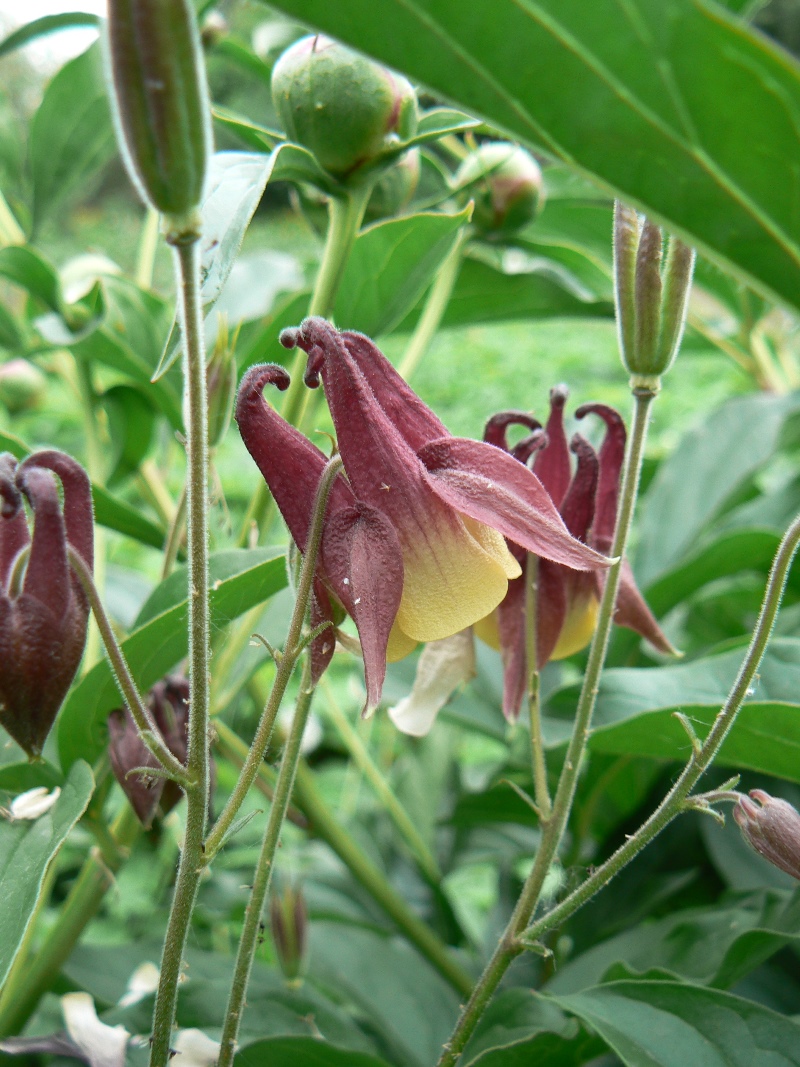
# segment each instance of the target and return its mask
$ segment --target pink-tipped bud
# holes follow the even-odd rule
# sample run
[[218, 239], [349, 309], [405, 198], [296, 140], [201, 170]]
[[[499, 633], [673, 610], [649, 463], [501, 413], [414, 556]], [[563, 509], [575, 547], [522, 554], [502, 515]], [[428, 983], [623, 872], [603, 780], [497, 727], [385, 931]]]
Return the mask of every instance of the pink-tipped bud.
[[297, 982], [302, 975], [305, 968], [307, 952], [307, 932], [308, 920], [307, 909], [302, 889], [298, 887], [288, 886], [280, 893], [273, 893], [270, 900], [270, 927], [279, 964], [286, 979], [290, 982]]
[[534, 220], [544, 203], [544, 190], [542, 173], [536, 160], [524, 149], [505, 142], [491, 142], [482, 145], [468, 156], [460, 166], [455, 179], [459, 187], [465, 186], [475, 203], [472, 221], [477, 229], [488, 235], [512, 234]]
[[778, 868], [800, 881], [800, 813], [787, 801], [772, 797], [761, 789], [750, 790], [749, 797], [741, 796], [733, 810], [733, 815], [744, 837], [753, 849]]

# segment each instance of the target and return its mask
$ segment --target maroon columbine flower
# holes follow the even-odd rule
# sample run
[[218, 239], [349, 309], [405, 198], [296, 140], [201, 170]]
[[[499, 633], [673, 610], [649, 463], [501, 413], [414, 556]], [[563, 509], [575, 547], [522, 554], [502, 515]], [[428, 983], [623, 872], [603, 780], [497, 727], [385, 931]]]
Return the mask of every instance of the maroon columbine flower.
[[796, 879], [800, 879], [800, 813], [788, 802], [771, 796], [763, 790], [750, 790], [749, 797], [741, 795], [733, 811], [733, 816], [748, 843], [767, 860]]
[[[93, 513], [89, 479], [80, 465], [66, 454], [56, 451], [35, 452], [20, 464], [8, 453], [0, 454], [0, 722], [16, 742], [32, 757], [39, 755], [79, 665], [85, 642], [89, 610], [87, 599], [68, 562], [67, 545], [73, 546], [91, 570], [93, 562]], [[23, 499], [27, 499], [33, 511], [33, 537], [29, 532]], [[64, 504], [62, 510], [53, 471], [62, 483]]]
[[[364, 653], [368, 710], [379, 703], [386, 662], [406, 655], [419, 642], [435, 641], [463, 629], [489, 613], [506, 595], [509, 580], [520, 574], [519, 564], [508, 550], [504, 538], [564, 566], [590, 570], [608, 565], [606, 558], [572, 538], [542, 484], [523, 464], [488, 444], [454, 437], [406, 384], [372, 342], [361, 334], [339, 331], [321, 318], [309, 318], [297, 329], [284, 331], [280, 341], [287, 347], [300, 347], [309, 354], [305, 383], [314, 388], [323, 380], [347, 480], [339, 475], [331, 493], [320, 554], [312, 620], [333, 619], [336, 600], [355, 620]], [[300, 550], [305, 551], [314, 497], [326, 456], [274, 412], [260, 395], [266, 382], [285, 389], [290, 381], [283, 367], [267, 365], [251, 368], [240, 386], [236, 415], [243, 440], [263, 474]], [[333, 638], [323, 633], [326, 657], [333, 653]]]
[[[484, 438], [525, 464], [534, 456], [533, 468], [573, 537], [607, 556], [610, 552], [615, 525], [621, 468], [624, 456], [626, 436], [625, 425], [617, 412], [603, 404], [585, 404], [575, 411], [577, 419], [596, 413], [606, 424], [605, 437], [598, 454], [584, 438], [576, 434], [568, 448], [562, 415], [568, 392], [563, 385], [551, 390], [551, 409], [546, 429], [525, 413], [505, 412], [491, 418]], [[536, 602], [537, 665], [564, 658], [587, 646], [593, 634], [603, 587], [603, 570], [575, 571], [549, 558], [539, 559]], [[510, 581], [508, 592], [496, 613], [476, 625], [476, 634], [501, 651], [504, 667], [504, 713], [509, 719], [517, 717], [528, 683], [525, 624], [525, 589], [524, 576]], [[640, 594], [628, 562], [623, 561], [614, 622], [638, 632], [662, 652], [675, 653]], [[513, 448], [507, 445], [506, 430], [512, 424], [522, 425], [532, 432]], [[527, 553], [518, 543], [510, 548], [522, 566]], [[572, 473], [569, 449], [577, 456], [577, 469]]]
[[[146, 769], [160, 769], [159, 762], [143, 743], [129, 708], [111, 711], [108, 719], [109, 739], [109, 756], [114, 774], [143, 825], [149, 827], [160, 805], [161, 815], [167, 815], [181, 799], [182, 793], [177, 783], [159, 776], [147, 776]], [[151, 688], [148, 700], [149, 710], [167, 748], [182, 764], [186, 764], [188, 755], [189, 705], [190, 690], [188, 680], [181, 676], [167, 676]], [[137, 768], [143, 768], [143, 773], [139, 775], [130, 773]]]

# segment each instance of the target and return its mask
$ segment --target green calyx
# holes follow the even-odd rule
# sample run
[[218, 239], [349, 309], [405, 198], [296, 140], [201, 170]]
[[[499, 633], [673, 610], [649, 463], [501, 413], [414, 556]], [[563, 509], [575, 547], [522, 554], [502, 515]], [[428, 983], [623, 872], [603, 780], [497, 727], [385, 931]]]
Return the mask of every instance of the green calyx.
[[407, 80], [330, 39], [317, 35], [301, 39], [284, 52], [272, 71], [272, 97], [289, 139], [309, 149], [327, 172], [342, 181], [353, 181], [372, 163], [391, 151], [393, 145], [412, 136], [416, 130], [418, 115], [415, 91]]
[[623, 363], [635, 380], [656, 380], [669, 369], [678, 351], [685, 323], [694, 262], [694, 251], [676, 238], [670, 238], [664, 256], [662, 231], [648, 219], [640, 219], [635, 211], [617, 201], [614, 222], [614, 278], [620, 350]]
[[489, 236], [500, 236], [516, 232], [532, 221], [542, 208], [545, 198], [542, 172], [536, 160], [524, 149], [506, 142], [487, 142], [465, 157], [455, 177], [457, 187], [468, 191], [475, 204], [472, 222], [478, 231]]
[[110, 93], [121, 150], [128, 170], [144, 201], [164, 216], [181, 220], [192, 218], [201, 201], [211, 149], [210, 113], [201, 45], [191, 5], [185, 0], [109, 0], [105, 50]]

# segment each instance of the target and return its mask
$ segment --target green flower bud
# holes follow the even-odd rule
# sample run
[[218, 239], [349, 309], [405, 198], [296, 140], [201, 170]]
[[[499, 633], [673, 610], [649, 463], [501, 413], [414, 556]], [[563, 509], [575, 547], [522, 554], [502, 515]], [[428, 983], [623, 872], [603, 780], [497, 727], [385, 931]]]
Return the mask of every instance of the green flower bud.
[[641, 220], [633, 209], [616, 202], [614, 223], [614, 259], [615, 293], [620, 350], [623, 363], [632, 376], [632, 386], [657, 389], [660, 377], [669, 369], [678, 351], [685, 323], [694, 262], [694, 251], [677, 239], [670, 237], [666, 257], [663, 256], [663, 238], [661, 230], [647, 219]]
[[405, 140], [415, 132], [418, 118], [416, 94], [407, 80], [329, 38], [316, 34], [297, 41], [277, 61], [272, 73], [272, 97], [289, 139], [309, 149], [322, 167], [337, 178], [349, 178], [355, 171], [378, 158], [398, 137]]
[[501, 235], [515, 232], [531, 222], [542, 208], [545, 199], [542, 172], [535, 159], [524, 149], [505, 142], [490, 142], [482, 145], [465, 159], [457, 172], [455, 180], [459, 187], [468, 186], [475, 203], [472, 221], [477, 229], [487, 235]]
[[142, 198], [157, 211], [176, 220], [170, 227], [180, 235], [199, 228], [197, 210], [201, 202], [211, 148], [210, 112], [201, 47], [192, 8], [188, 0], [109, 0], [105, 50], [112, 105], [121, 150], [127, 169]]
[[226, 317], [220, 315], [216, 341], [207, 365], [208, 429], [208, 442], [210, 448], [214, 448], [224, 437], [230, 425], [237, 382], [237, 369], [235, 357], [235, 338], [231, 341]]
[[273, 892], [270, 901], [270, 924], [273, 941], [280, 966], [285, 978], [291, 983], [297, 983], [301, 977], [305, 968], [307, 952], [307, 937], [308, 915], [303, 891], [298, 887], [287, 886], [282, 893]]
[[13, 415], [35, 407], [41, 400], [46, 388], [46, 378], [40, 369], [26, 360], [20, 358], [11, 360], [0, 367], [0, 401], [9, 413]]
[[393, 166], [383, 173], [376, 183], [365, 210], [365, 220], [372, 221], [389, 218], [398, 214], [409, 204], [416, 190], [420, 175], [420, 158], [418, 149], [412, 149], [403, 155]]

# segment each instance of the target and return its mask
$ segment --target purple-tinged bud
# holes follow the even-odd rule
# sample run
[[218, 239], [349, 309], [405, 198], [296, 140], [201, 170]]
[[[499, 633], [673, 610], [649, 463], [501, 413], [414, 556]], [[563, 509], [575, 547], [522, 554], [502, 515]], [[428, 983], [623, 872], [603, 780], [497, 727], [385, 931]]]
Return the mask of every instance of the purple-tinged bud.
[[750, 790], [749, 797], [741, 795], [733, 811], [733, 815], [744, 837], [753, 849], [778, 868], [800, 881], [800, 813], [787, 801], [772, 797], [761, 789]]
[[620, 351], [623, 363], [632, 376], [632, 385], [657, 389], [658, 379], [671, 367], [683, 336], [694, 263], [694, 251], [677, 239], [670, 237], [666, 257], [663, 256], [663, 236], [661, 230], [647, 219], [641, 220], [633, 210], [617, 201], [614, 222], [614, 258], [615, 294]]
[[488, 142], [467, 156], [456, 173], [455, 181], [458, 187], [468, 187], [469, 195], [476, 201], [472, 221], [479, 231], [490, 236], [506, 235], [517, 231], [532, 221], [542, 208], [544, 201], [544, 189], [541, 169], [535, 159], [524, 149], [505, 142]]
[[[8, 452], [0, 455], [0, 684], [0, 723], [31, 758], [39, 756], [56, 716], [78, 668], [85, 644], [89, 607], [84, 591], [69, 565], [68, 546], [76, 550], [91, 571], [93, 560], [93, 516], [90, 481], [82, 467], [68, 455], [53, 450], [34, 453], [20, 464]], [[33, 511], [33, 533], [31, 538], [22, 499], [26, 497]], [[59, 477], [63, 490], [63, 510], [53, 472]]]
[[198, 231], [200, 208], [211, 150], [211, 123], [202, 50], [191, 4], [186, 0], [109, 0], [105, 47], [111, 102], [123, 158], [132, 180], [146, 203], [170, 219], [168, 229], [178, 236]]
[[277, 61], [272, 74], [272, 97], [288, 138], [311, 151], [322, 168], [338, 178], [347, 179], [362, 167], [380, 157], [397, 139], [406, 140], [416, 132], [418, 116], [416, 95], [412, 86], [405, 78], [324, 36], [313, 35], [295, 42]]
[[307, 938], [308, 916], [305, 900], [301, 887], [287, 886], [282, 893], [273, 892], [270, 899], [270, 927], [279, 964], [287, 981], [295, 983], [300, 979], [305, 969], [307, 953]]
[[[108, 718], [109, 738], [109, 755], [113, 772], [143, 825], [148, 828], [160, 807], [161, 815], [167, 815], [181, 799], [182, 794], [178, 784], [159, 775], [131, 774], [137, 768], [159, 769], [160, 765], [141, 739], [130, 711], [126, 708], [113, 710]], [[151, 688], [148, 704], [152, 718], [167, 748], [181, 763], [186, 764], [188, 752], [189, 706], [189, 683], [184, 677], [168, 676]]]
[[25, 359], [18, 358], [9, 361], [0, 367], [0, 402], [12, 416], [35, 407], [41, 400], [46, 388], [46, 377], [39, 368]]

